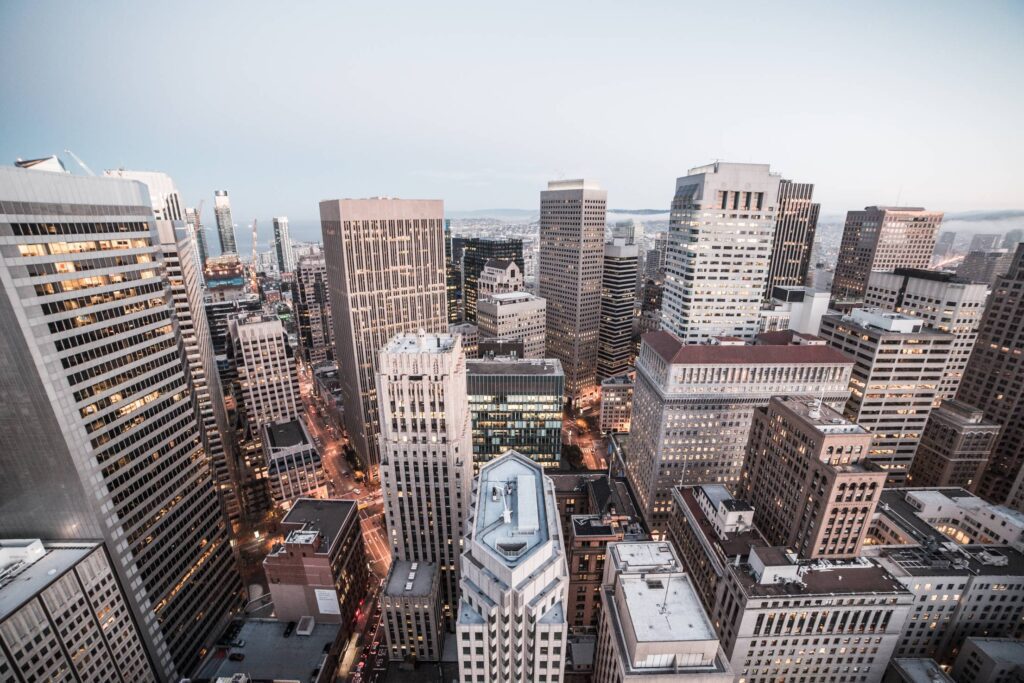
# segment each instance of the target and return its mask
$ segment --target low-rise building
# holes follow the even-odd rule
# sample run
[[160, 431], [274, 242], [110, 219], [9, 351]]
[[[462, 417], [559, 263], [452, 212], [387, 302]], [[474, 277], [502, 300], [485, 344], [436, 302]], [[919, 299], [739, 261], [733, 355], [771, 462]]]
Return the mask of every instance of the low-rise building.
[[601, 432], [629, 432], [631, 421], [635, 372], [625, 375], [620, 375], [603, 380], [601, 384], [600, 426]]
[[286, 507], [299, 498], [323, 498], [327, 496], [326, 479], [319, 450], [313, 442], [302, 419], [264, 423], [262, 430], [262, 442], [266, 463], [268, 486], [276, 504]]
[[480, 337], [480, 331], [476, 324], [467, 323], [449, 324], [449, 335], [461, 335], [463, 351], [467, 359], [473, 359], [478, 357], [478, 348]]
[[[253, 683], [269, 681], [301, 681], [311, 683], [332, 683], [337, 680], [337, 672], [347, 631], [338, 623], [328, 623], [306, 617], [299, 620], [293, 630], [280, 621], [268, 619], [247, 619], [241, 623], [236, 642], [244, 647], [230, 647], [230, 654], [210, 657], [199, 670], [198, 674], [190, 679], [194, 683]], [[242, 655], [232, 659], [230, 655]]]
[[381, 598], [381, 604], [389, 658], [393, 661], [405, 661], [411, 659], [418, 661], [439, 661], [442, 653], [444, 625], [440, 586], [440, 573], [435, 563], [396, 560], [391, 565]]

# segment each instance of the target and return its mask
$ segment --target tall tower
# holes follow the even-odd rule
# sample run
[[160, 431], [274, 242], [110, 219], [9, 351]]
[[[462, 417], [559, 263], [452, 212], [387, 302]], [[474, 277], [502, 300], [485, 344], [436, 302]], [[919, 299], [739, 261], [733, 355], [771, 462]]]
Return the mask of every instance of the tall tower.
[[377, 388], [381, 409], [381, 478], [386, 520], [394, 560], [434, 563], [439, 569], [443, 608], [448, 622], [452, 623], [458, 595], [459, 545], [468, 504], [472, 470], [472, 447], [470, 418], [466, 386], [466, 361], [459, 335], [429, 334], [421, 332], [396, 335], [380, 352]]
[[288, 221], [287, 217], [282, 216], [273, 218], [273, 230], [278, 268], [279, 272], [284, 273], [292, 273], [295, 268], [295, 260], [292, 242], [289, 234]]
[[227, 190], [217, 190], [215, 193], [215, 202], [214, 209], [219, 239], [221, 250], [221, 254], [232, 253], [237, 253], [237, 249], [230, 203]]
[[607, 193], [591, 181], [582, 180], [549, 181], [547, 190], [541, 192], [539, 267], [539, 295], [547, 301], [547, 356], [560, 359], [565, 373], [567, 397], [578, 403], [596, 390], [601, 296], [601, 279]]
[[833, 281], [832, 294], [834, 301], [862, 302], [870, 273], [874, 271], [890, 272], [901, 267], [927, 269], [931, 261], [937, 236], [943, 217], [943, 212], [929, 211], [919, 207], [896, 207], [870, 206], [861, 211], [848, 211]]
[[569, 576], [554, 486], [540, 465], [514, 451], [510, 451], [483, 466], [473, 485], [471, 514], [467, 522], [461, 562], [463, 574], [457, 624], [460, 680], [472, 680], [472, 675], [483, 675], [485, 681], [511, 682], [561, 679], [565, 667]]
[[597, 377], [598, 381], [628, 372], [633, 364], [632, 341], [638, 262], [638, 247], [634, 244], [627, 244], [625, 239], [617, 238], [604, 246], [603, 269], [601, 291], [598, 358], [597, 367]]
[[375, 378], [379, 352], [395, 335], [422, 329], [429, 333], [447, 332], [443, 203], [439, 200], [408, 200], [375, 198], [321, 201], [320, 208], [336, 353], [344, 395], [345, 421], [350, 440], [357, 453], [371, 469], [380, 462], [378, 437], [380, 429]]
[[767, 164], [715, 163], [689, 170], [689, 175], [677, 179], [670, 220], [661, 328], [677, 335], [687, 344], [700, 343], [722, 335], [751, 339], [758, 333], [759, 312], [767, 285], [780, 180]]
[[333, 325], [328, 290], [325, 256], [321, 253], [301, 257], [298, 261], [295, 274], [295, 300], [300, 352], [305, 363], [312, 366], [334, 360]]
[[960, 386], [957, 399], [983, 410], [987, 419], [1001, 425], [1002, 429], [977, 489], [978, 494], [995, 503], [1006, 503], [1015, 509], [1024, 511], [1024, 421], [1024, 344], [1024, 326], [1020, 323], [1024, 315], [1024, 242], [1017, 245], [1014, 260], [1008, 273], [997, 280], [980, 327], [977, 341]]
[[814, 184], [796, 182], [784, 179], [780, 181], [775, 231], [769, 268], [768, 281], [764, 295], [766, 300], [771, 298], [775, 286], [804, 286], [808, 284], [808, 272], [820, 209], [820, 204], [812, 202]]
[[204, 450], [203, 423], [198, 415], [195, 385], [172, 295], [150, 195], [143, 183], [126, 180], [0, 168], [0, 284], [0, 386], [4, 386], [4, 435], [0, 461], [0, 536], [104, 541], [147, 650], [162, 680], [175, 681], [191, 672], [238, 606], [241, 588], [228, 540], [227, 526]]
[[191, 226], [192, 233], [195, 244], [195, 250], [198, 263], [198, 269], [201, 273], [209, 256], [204, 226], [202, 225], [200, 212], [198, 208], [186, 208], [185, 221], [187, 225]]
[[270, 422], [294, 420], [302, 414], [302, 404], [294, 356], [286, 341], [285, 331], [278, 316], [251, 314], [229, 320], [229, 328], [234, 348], [244, 410], [254, 432]]

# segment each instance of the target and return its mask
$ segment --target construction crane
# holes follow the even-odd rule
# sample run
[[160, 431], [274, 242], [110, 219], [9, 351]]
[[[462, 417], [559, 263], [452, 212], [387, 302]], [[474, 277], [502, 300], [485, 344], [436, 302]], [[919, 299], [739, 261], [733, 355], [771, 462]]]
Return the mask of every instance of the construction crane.
[[252, 226], [252, 262], [253, 282], [254, 290], [258, 290], [258, 278], [257, 274], [258, 270], [257, 265], [257, 254], [258, 236], [257, 225], [258, 219], [254, 219]]
[[69, 149], [65, 149], [64, 152], [68, 154], [89, 176], [95, 176], [95, 173], [76, 155]]

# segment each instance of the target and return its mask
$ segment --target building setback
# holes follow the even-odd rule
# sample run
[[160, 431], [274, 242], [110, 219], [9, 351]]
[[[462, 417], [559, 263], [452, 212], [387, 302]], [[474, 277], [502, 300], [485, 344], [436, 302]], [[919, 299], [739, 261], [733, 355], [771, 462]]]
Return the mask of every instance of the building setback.
[[381, 430], [376, 384], [378, 353], [395, 335], [422, 329], [429, 333], [441, 333], [447, 330], [445, 283], [443, 202], [436, 200], [379, 199], [333, 200], [321, 202], [320, 206], [335, 345], [344, 393], [345, 423], [351, 444], [374, 478], [380, 459], [378, 438]]
[[636, 245], [626, 243], [624, 239], [619, 238], [605, 245], [603, 265], [597, 370], [597, 378], [599, 382], [614, 376], [624, 374], [630, 370], [634, 361], [632, 341], [637, 284], [638, 250]]
[[780, 178], [765, 164], [715, 163], [691, 169], [688, 175], [677, 179], [670, 220], [661, 329], [671, 332], [688, 344], [705, 342], [714, 337], [728, 335], [751, 340], [758, 331], [759, 310], [766, 292], [777, 212]]
[[986, 420], [983, 411], [956, 400], [946, 400], [930, 414], [908, 477], [908, 484], [917, 487], [960, 487], [973, 490], [979, 482], [1000, 432], [1000, 425]]
[[294, 300], [300, 352], [305, 363], [311, 366], [334, 361], [333, 325], [328, 290], [326, 262], [323, 253], [301, 257], [296, 267]]
[[603, 246], [607, 193], [595, 184], [584, 180], [549, 181], [547, 190], [541, 192], [539, 267], [539, 295], [547, 301], [546, 356], [560, 360], [565, 374], [566, 396], [576, 404], [588, 398], [597, 390], [596, 368], [598, 356]]
[[820, 204], [812, 202], [814, 185], [784, 179], [780, 180], [776, 221], [767, 285], [765, 289], [766, 301], [777, 286], [800, 287], [808, 285], [808, 273], [820, 209]]

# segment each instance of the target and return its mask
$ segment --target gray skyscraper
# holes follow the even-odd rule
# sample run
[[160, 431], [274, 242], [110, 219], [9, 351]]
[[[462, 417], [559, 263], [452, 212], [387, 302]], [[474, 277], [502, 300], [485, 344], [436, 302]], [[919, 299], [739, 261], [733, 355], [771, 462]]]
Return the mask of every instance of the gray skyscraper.
[[219, 239], [221, 250], [221, 254], [230, 253], [237, 253], [233, 221], [231, 211], [230, 201], [226, 190], [217, 190], [215, 193], [215, 204], [214, 209]]
[[325, 259], [322, 253], [304, 256], [298, 260], [295, 273], [295, 288], [293, 296], [296, 312], [300, 352], [305, 363], [313, 366], [334, 360], [333, 326], [329, 299]]
[[0, 490], [0, 534], [14, 538], [103, 539], [146, 648], [162, 679], [170, 681], [189, 674], [238, 605], [241, 586], [228, 542], [227, 526], [210, 472], [180, 320], [176, 317], [153, 210], [146, 187], [138, 182], [6, 168], [0, 170], [0, 280], [3, 284], [0, 299], [0, 386], [4, 387]]
[[293, 248], [288, 227], [288, 218], [283, 216], [273, 218], [273, 225], [275, 248], [279, 273], [292, 273], [295, 268], [295, 260]]
[[379, 463], [379, 417], [375, 379], [379, 351], [397, 334], [422, 330], [439, 334], [447, 331], [443, 220], [443, 202], [439, 200], [408, 200], [375, 198], [322, 201], [320, 207], [336, 352], [345, 399], [345, 422], [351, 443], [361, 458], [371, 467]]
[[809, 183], [799, 183], [784, 179], [780, 181], [775, 231], [769, 268], [768, 283], [765, 289], [765, 300], [769, 299], [775, 286], [804, 286], [808, 284], [807, 277], [820, 209], [820, 204], [812, 202], [814, 185]]
[[560, 359], [565, 373], [567, 396], [577, 403], [594, 393], [597, 387], [596, 373], [601, 299], [601, 281], [607, 193], [595, 184], [582, 180], [550, 181], [547, 190], [541, 192], [539, 268], [539, 295], [547, 301], [547, 325], [546, 340], [548, 357]]
[[598, 381], [629, 372], [633, 362], [633, 346], [632, 342], [638, 263], [638, 247], [634, 244], [628, 244], [624, 238], [617, 238], [604, 246], [603, 270], [601, 292], [597, 377]]

